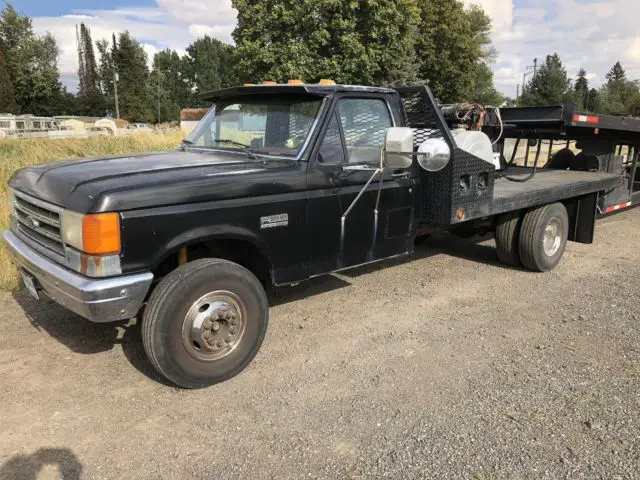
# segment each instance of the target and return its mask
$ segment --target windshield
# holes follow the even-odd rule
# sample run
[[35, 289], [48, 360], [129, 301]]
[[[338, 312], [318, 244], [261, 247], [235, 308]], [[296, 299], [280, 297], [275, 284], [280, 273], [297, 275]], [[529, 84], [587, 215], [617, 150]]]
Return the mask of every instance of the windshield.
[[293, 96], [288, 97], [269, 95], [248, 96], [233, 99], [226, 99], [215, 104], [187, 139], [188, 147], [215, 148], [248, 151], [254, 154], [295, 157], [300, 153], [310, 132], [321, 105], [321, 98]]

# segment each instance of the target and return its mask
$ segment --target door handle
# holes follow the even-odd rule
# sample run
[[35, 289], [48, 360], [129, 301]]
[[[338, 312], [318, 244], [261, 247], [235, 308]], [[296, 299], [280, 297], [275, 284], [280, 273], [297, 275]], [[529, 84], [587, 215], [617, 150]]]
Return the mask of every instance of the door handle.
[[396, 171], [391, 174], [392, 178], [399, 179], [407, 179], [411, 176], [410, 172], [404, 171]]

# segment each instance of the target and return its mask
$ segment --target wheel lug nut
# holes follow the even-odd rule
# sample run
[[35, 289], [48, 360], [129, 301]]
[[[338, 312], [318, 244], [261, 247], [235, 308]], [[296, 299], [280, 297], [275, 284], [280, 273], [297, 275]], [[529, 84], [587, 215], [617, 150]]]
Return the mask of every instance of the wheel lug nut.
[[229, 331], [231, 335], [235, 334], [236, 331], [235, 328], [231, 328]]
[[220, 349], [223, 345], [223, 342], [222, 341], [218, 341], [217, 344], [217, 345]]

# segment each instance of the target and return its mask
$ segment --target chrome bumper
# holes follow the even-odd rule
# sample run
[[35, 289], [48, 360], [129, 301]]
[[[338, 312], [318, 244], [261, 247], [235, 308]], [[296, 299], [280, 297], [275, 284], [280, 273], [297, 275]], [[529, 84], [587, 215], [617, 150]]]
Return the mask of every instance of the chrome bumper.
[[35, 278], [41, 291], [57, 303], [74, 312], [94, 322], [108, 322], [132, 318], [138, 313], [149, 290], [154, 275], [149, 272], [103, 279], [92, 279], [73, 273], [40, 255], [33, 250], [10, 230], [5, 230], [2, 235], [5, 246], [15, 264]]

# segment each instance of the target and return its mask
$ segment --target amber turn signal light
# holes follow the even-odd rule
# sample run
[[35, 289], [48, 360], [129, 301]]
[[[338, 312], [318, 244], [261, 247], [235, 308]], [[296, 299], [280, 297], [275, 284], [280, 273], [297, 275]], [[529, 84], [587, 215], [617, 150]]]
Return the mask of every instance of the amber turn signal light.
[[90, 214], [83, 217], [82, 227], [83, 251], [89, 254], [112, 254], [120, 252], [121, 246], [119, 217], [117, 213], [103, 213], [101, 214]]

